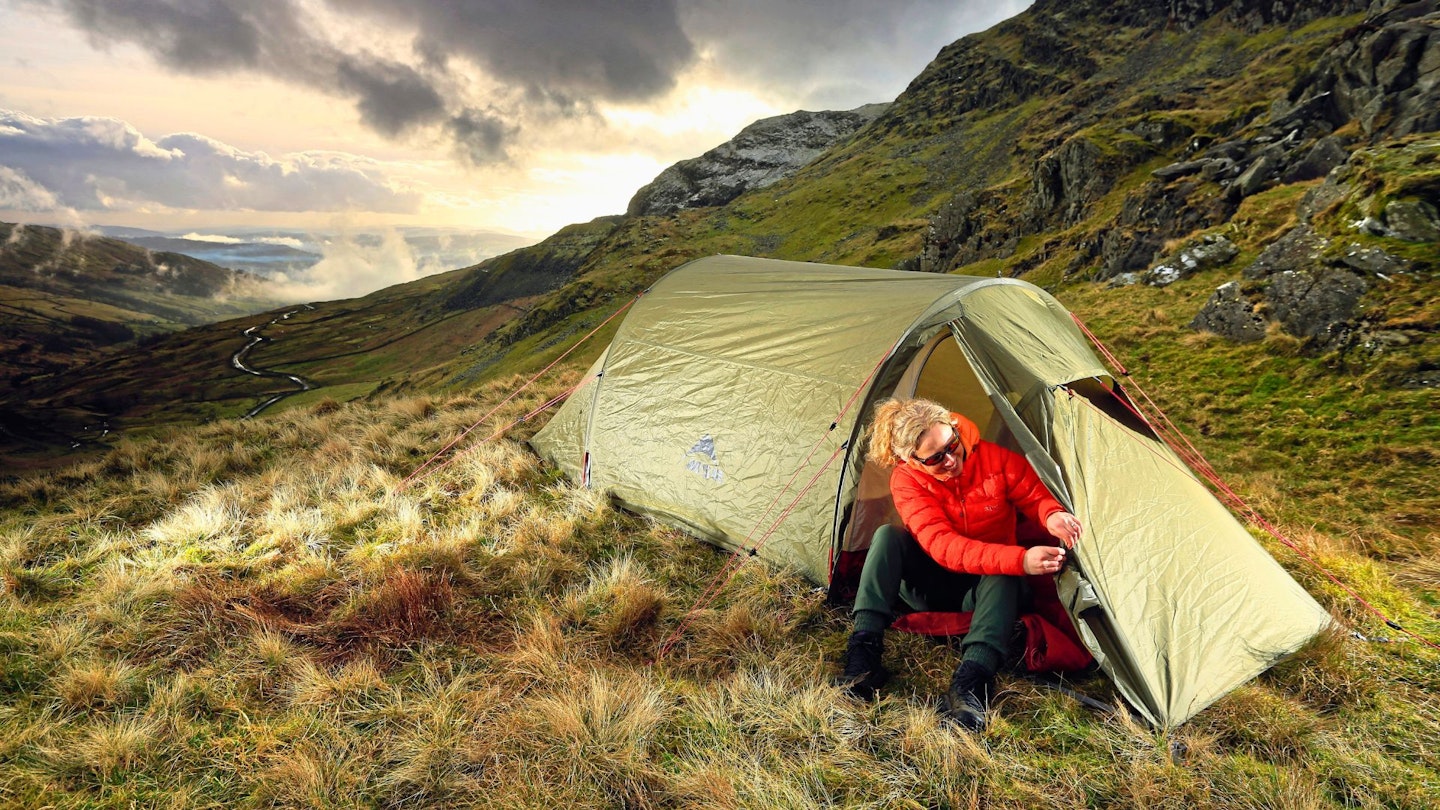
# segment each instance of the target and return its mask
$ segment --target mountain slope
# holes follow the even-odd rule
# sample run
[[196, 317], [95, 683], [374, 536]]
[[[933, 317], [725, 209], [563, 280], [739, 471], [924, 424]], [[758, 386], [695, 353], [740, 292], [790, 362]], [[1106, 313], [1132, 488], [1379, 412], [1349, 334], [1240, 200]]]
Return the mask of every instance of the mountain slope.
[[[50, 474], [0, 482], [0, 804], [547, 807], [1435, 808], [1440, 793], [1440, 653], [1405, 632], [1440, 643], [1440, 404], [1433, 379], [1436, 243], [1425, 240], [1440, 135], [1387, 124], [1420, 120], [1435, 27], [1433, 3], [1397, 4], [1388, 17], [1354, 14], [1356, 4], [1178, 0], [1168, 3], [1049, 2], [947, 49], [880, 119], [787, 180], [719, 207], [573, 226], [530, 253], [464, 271], [297, 313], [255, 355], [334, 383], [253, 418], [129, 436], [105, 456]], [[897, 675], [877, 703], [852, 702], [833, 684], [850, 619], [795, 576], [719, 556], [562, 481], [517, 443], [544, 418], [514, 424], [507, 439], [482, 439], [565, 392], [605, 341], [614, 321], [523, 393], [519, 386], [679, 262], [716, 251], [903, 267], [1024, 276], [1050, 287], [1114, 353], [1131, 396], [1153, 398], [1257, 517], [1252, 529], [1270, 551], [1353, 635], [1328, 636], [1167, 734], [1006, 674], [990, 730], [978, 739], [942, 726], [932, 706], [957, 658], [947, 646], [896, 634], [886, 656]], [[47, 404], [81, 403], [126, 380], [152, 423], [238, 413], [239, 395], [201, 415], [186, 361], [235, 386], [255, 383], [222, 368], [240, 333], [271, 315], [175, 335], [119, 372], [70, 378]], [[1366, 286], [1350, 304], [1292, 318], [1305, 290], [1349, 290]], [[433, 453], [477, 424], [463, 451], [415, 481], [404, 481]], [[1189, 325], [1206, 310], [1239, 325], [1235, 340]], [[1362, 104], [1359, 117], [1314, 100], [1342, 86]], [[1105, 704], [1117, 700], [1103, 678], [1070, 685]]]
[[0, 304], [6, 315], [0, 328], [0, 381], [0, 394], [35, 377], [96, 360], [105, 347], [264, 309], [274, 305], [259, 279], [180, 254], [148, 251], [117, 240], [43, 227], [0, 223]]

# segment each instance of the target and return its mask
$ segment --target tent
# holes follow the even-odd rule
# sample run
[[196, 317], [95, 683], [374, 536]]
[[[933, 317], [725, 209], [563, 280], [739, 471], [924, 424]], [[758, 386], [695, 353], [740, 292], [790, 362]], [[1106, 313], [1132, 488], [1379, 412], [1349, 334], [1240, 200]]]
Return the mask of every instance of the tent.
[[531, 442], [540, 454], [577, 482], [611, 493], [623, 506], [659, 518], [728, 549], [743, 549], [833, 588], [865, 550], [876, 526], [894, 518], [886, 473], [865, 463], [860, 438], [875, 401], [891, 396], [926, 396], [972, 417], [986, 437], [1024, 454], [1056, 497], [1082, 520], [1087, 531], [1056, 587], [1083, 641], [1134, 709], [1158, 727], [1173, 727], [1302, 646], [1331, 623], [1329, 615], [1268, 555], [1144, 421], [1136, 418], [1068, 312], [1046, 292], [1021, 280], [917, 273], [714, 255], [671, 271], [638, 300], [577, 390]]

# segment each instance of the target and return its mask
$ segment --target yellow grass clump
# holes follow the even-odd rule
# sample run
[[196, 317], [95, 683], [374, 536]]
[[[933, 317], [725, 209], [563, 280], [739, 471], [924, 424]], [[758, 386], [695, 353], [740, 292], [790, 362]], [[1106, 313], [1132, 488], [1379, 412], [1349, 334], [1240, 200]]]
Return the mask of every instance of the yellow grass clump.
[[[896, 676], [877, 702], [858, 704], [834, 685], [849, 619], [806, 581], [752, 561], [723, 572], [728, 557], [673, 530], [614, 508], [602, 494], [560, 483], [515, 438], [479, 440], [555, 392], [525, 392], [430, 469], [406, 480], [426, 459], [510, 393], [490, 386], [469, 397], [425, 397], [386, 404], [322, 404], [240, 424], [215, 424], [155, 440], [130, 440], [84, 469], [0, 484], [0, 787], [0, 806], [773, 807], [1431, 807], [1440, 762], [1437, 658], [1416, 644], [1364, 644], [1337, 632], [1167, 734], [1138, 725], [1123, 712], [1096, 716], [1069, 698], [1005, 674], [991, 730], [974, 737], [944, 725], [934, 704], [957, 660], [949, 646], [896, 636], [886, 656]], [[1424, 580], [1425, 549], [1372, 525], [1345, 532], [1292, 526], [1297, 544], [1407, 616], [1422, 611], [1399, 587]], [[1287, 504], [1286, 482], [1259, 471], [1246, 482], [1265, 511]], [[1354, 616], [1349, 598], [1301, 575], [1339, 615]], [[1118, 700], [1102, 679], [1080, 685], [1106, 702]], [[1392, 575], [1388, 557], [1418, 563]]]

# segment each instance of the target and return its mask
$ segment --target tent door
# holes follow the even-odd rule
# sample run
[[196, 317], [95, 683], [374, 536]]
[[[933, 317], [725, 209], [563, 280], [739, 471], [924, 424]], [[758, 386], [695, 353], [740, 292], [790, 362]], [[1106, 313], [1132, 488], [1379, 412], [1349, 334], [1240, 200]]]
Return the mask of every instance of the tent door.
[[[987, 395], [949, 330], [941, 330], [933, 339], [919, 349], [894, 388], [884, 395], [898, 398], [919, 397], [931, 399], [973, 420], [980, 429], [983, 439], [1008, 444], [1009, 430]], [[860, 477], [850, 518], [841, 546], [842, 554], [867, 550], [875, 530], [887, 523], [900, 524], [889, 491], [889, 470], [867, 460]]]

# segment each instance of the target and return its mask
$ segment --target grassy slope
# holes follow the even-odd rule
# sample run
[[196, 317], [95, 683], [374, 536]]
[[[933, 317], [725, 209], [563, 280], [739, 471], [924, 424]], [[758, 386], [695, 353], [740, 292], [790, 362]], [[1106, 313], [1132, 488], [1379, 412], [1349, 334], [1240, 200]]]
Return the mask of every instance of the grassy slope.
[[[1413, 641], [1378, 645], [1335, 637], [1235, 692], [1168, 738], [1007, 678], [997, 725], [980, 741], [939, 729], [930, 705], [955, 655], [916, 638], [896, 638], [889, 657], [900, 678], [876, 706], [853, 704], [828, 685], [847, 627], [802, 581], [752, 564], [692, 621], [671, 654], [650, 663], [722, 562], [699, 544], [621, 513], [562, 483], [513, 445], [486, 445], [397, 497], [386, 494], [420, 462], [660, 274], [687, 259], [722, 251], [875, 265], [916, 253], [926, 220], [957, 186], [985, 192], [998, 210], [1019, 208], [1028, 180], [998, 157], [1054, 147], [1043, 133], [1086, 134], [1105, 144], [1119, 130], [1045, 98], [988, 116], [957, 117], [920, 133], [877, 127], [797, 178], [717, 210], [620, 223], [570, 284], [462, 355], [395, 353], [386, 368], [431, 364], [402, 384], [466, 392], [404, 400], [387, 393], [340, 407], [324, 393], [256, 423], [229, 422], [124, 443], [105, 459], [0, 488], [0, 560], [7, 587], [0, 609], [6, 706], [0, 717], [0, 798], [15, 804], [128, 806], [164, 798], [190, 804], [575, 806], [1432, 807], [1440, 802], [1440, 656]], [[1030, 270], [1103, 338], [1237, 491], [1303, 549], [1410, 629], [1440, 638], [1440, 509], [1435, 389], [1396, 389], [1392, 381], [1434, 357], [1427, 341], [1370, 359], [1323, 355], [1280, 333], [1245, 347], [1197, 335], [1184, 326], [1217, 284], [1232, 278], [1293, 216], [1302, 187], [1281, 187], [1248, 200], [1225, 231], [1243, 250], [1233, 263], [1160, 290], [1065, 283], [1074, 241], [1111, 215], [1169, 154], [1144, 158], [1091, 208], [1094, 220], [1027, 239], [969, 272]], [[1097, 116], [1153, 103], [1132, 93], [1105, 95], [1139, 64], [1160, 59], [1202, 104], [1171, 112], [1204, 127], [1233, 125], [1294, 77], [1287, 59], [1349, 21], [1327, 21], [1297, 35], [1138, 33], [1090, 78]], [[1431, 269], [1371, 294], [1371, 313], [1433, 333], [1437, 293]], [[1337, 616], [1368, 635], [1396, 636], [1291, 551], [1264, 539], [1277, 558]], [[511, 403], [487, 428], [563, 389], [613, 329], [613, 321], [567, 363], [568, 371]], [[1003, 29], [989, 46], [1002, 55], [1024, 48], [1023, 26]], [[1425, 174], [1391, 169], [1373, 175], [1387, 194]], [[1354, 212], [1335, 210], [1317, 226], [1337, 229]], [[964, 160], [982, 144], [997, 150], [994, 160]], [[945, 107], [917, 90], [910, 103]], [[1113, 700], [1102, 680], [1083, 689]]]
[[[438, 444], [480, 418], [522, 382], [518, 376], [479, 386], [469, 397], [392, 399], [381, 405], [318, 403], [253, 422], [230, 421], [123, 444], [102, 460], [0, 487], [0, 695], [0, 806], [215, 806], [698, 807], [1433, 807], [1440, 768], [1440, 658], [1414, 644], [1361, 644], [1336, 635], [1242, 688], [1167, 737], [1006, 675], [994, 726], [980, 739], [941, 727], [931, 703], [956, 660], [953, 651], [916, 637], [894, 637], [888, 659], [898, 675], [876, 705], [855, 703], [830, 684], [848, 625], [800, 578], [748, 563], [713, 601], [699, 601], [724, 560], [689, 538], [613, 509], [601, 498], [564, 483], [511, 440], [487, 442], [404, 489], [400, 483]], [[1339, 539], [1282, 516], [1280, 522], [1407, 622], [1434, 633], [1412, 591]], [[490, 424], [503, 426], [575, 378], [548, 380], [502, 408]], [[1300, 571], [1312, 591], [1342, 616], [1351, 605]], [[1117, 699], [1101, 678], [1081, 687], [1107, 703]], [[1270, 482], [1240, 475], [1240, 487], [1253, 497]]]

